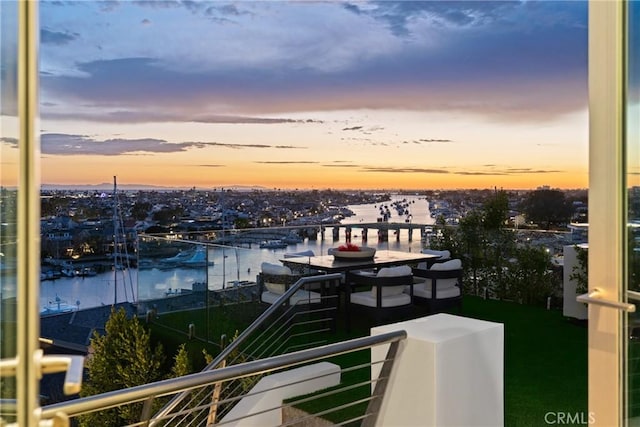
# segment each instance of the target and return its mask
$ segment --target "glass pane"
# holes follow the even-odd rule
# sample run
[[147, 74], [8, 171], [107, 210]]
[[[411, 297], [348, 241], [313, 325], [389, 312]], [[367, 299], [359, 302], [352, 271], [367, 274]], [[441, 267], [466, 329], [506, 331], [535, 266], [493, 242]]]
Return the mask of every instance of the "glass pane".
[[[0, 328], [0, 359], [16, 357], [16, 300], [17, 294], [16, 285], [17, 281], [16, 262], [16, 203], [18, 171], [18, 158], [17, 141], [18, 135], [17, 98], [17, 24], [18, 18], [17, 1], [0, 1], [0, 163]], [[16, 388], [14, 378], [0, 378], [0, 397], [4, 399], [15, 399]], [[0, 423], [13, 420], [11, 405], [4, 404], [0, 405]]]
[[[627, 158], [628, 217], [628, 268], [627, 289], [636, 292], [640, 292], [640, 126], [640, 2], [633, 1], [629, 3], [628, 24], [628, 76], [627, 111], [627, 129], [626, 136]], [[631, 426], [640, 421], [640, 314], [632, 313], [628, 318], [630, 331], [629, 335], [628, 358], [628, 415]], [[634, 304], [640, 304], [640, 301], [634, 300]]]

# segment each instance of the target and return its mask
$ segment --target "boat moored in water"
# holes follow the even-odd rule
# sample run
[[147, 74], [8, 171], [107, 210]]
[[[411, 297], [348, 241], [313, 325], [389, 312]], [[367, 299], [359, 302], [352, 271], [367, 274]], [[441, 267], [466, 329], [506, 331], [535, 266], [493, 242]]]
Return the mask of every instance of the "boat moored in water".
[[68, 302], [61, 299], [57, 294], [54, 301], [49, 301], [45, 307], [41, 309], [40, 314], [42, 316], [52, 315], [66, 313], [76, 311], [78, 310], [80, 305], [80, 301], [78, 300], [75, 305], [68, 304]]
[[271, 240], [262, 242], [259, 246], [260, 248], [273, 249], [286, 248], [289, 244], [283, 241], [283, 240], [277, 239], [279, 240]]

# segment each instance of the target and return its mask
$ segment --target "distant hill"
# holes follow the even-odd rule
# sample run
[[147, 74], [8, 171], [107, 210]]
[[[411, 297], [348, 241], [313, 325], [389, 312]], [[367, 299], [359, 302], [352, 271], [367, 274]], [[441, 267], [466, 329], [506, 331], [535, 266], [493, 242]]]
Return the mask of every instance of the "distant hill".
[[[44, 183], [40, 186], [42, 190], [67, 190], [90, 191], [104, 191], [113, 189], [113, 183], [106, 183], [94, 184], [58, 184]], [[118, 190], [138, 190], [161, 191], [167, 191], [188, 190], [194, 188], [199, 191], [210, 190], [218, 190], [222, 187], [173, 187], [144, 184], [124, 184], [118, 183]], [[253, 186], [233, 185], [224, 187], [225, 190], [243, 191], [264, 190], [266, 187], [258, 186]]]

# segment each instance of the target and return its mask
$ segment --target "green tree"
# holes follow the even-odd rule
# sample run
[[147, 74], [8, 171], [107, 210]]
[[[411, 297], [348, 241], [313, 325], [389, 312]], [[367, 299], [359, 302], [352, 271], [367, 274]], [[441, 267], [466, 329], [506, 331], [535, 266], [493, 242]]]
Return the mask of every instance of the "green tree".
[[506, 297], [506, 283], [502, 276], [505, 269], [506, 260], [511, 256], [515, 246], [515, 240], [513, 232], [504, 228], [507, 222], [509, 209], [509, 201], [507, 193], [502, 190], [495, 190], [485, 200], [481, 208], [470, 211], [461, 219], [457, 227], [446, 227], [444, 218], [440, 218], [436, 221], [437, 237], [431, 247], [435, 249], [449, 249], [454, 257], [462, 258], [466, 278], [465, 283], [469, 284], [469, 291], [475, 294], [479, 294], [483, 287], [490, 288], [501, 299]]
[[528, 221], [532, 221], [541, 225], [546, 229], [550, 229], [552, 225], [566, 223], [570, 220], [572, 213], [572, 206], [570, 202], [566, 200], [565, 195], [562, 191], [553, 189], [542, 189], [530, 192], [522, 203], [521, 209], [525, 214]]
[[478, 210], [474, 210], [463, 217], [460, 221], [458, 229], [458, 236], [464, 259], [463, 265], [466, 271], [470, 272], [473, 290], [477, 295], [480, 287], [479, 278], [479, 274], [485, 265], [484, 260], [486, 240], [483, 224], [483, 213]]
[[498, 298], [502, 299], [507, 298], [507, 285], [503, 275], [505, 268], [505, 261], [513, 252], [515, 245], [515, 239], [512, 231], [505, 229], [505, 224], [507, 223], [509, 210], [508, 195], [504, 190], [494, 191], [494, 195], [486, 200], [483, 206], [483, 221], [484, 237], [486, 241], [484, 245], [484, 267], [486, 271], [487, 280], [493, 284], [493, 288]]
[[503, 228], [508, 218], [509, 208], [509, 202], [507, 193], [502, 190], [498, 191], [496, 190], [493, 196], [486, 200], [483, 206], [484, 218], [483, 217], [484, 228], [488, 230], [498, 230]]
[[69, 199], [64, 197], [56, 196], [46, 197], [41, 198], [41, 217], [56, 216], [61, 212], [68, 211]]
[[437, 218], [434, 226], [435, 234], [431, 239], [428, 246], [432, 249], [441, 250], [449, 250], [454, 257], [459, 251], [459, 242], [457, 236], [457, 232], [455, 227], [446, 224], [446, 219], [443, 215], [439, 215]]
[[558, 286], [557, 279], [550, 268], [550, 255], [545, 249], [532, 246], [524, 246], [516, 249], [515, 254], [515, 260], [506, 272], [509, 286], [509, 294], [511, 295], [522, 304], [540, 305], [545, 303], [547, 297], [551, 295], [556, 287]]
[[169, 224], [174, 222], [178, 220], [184, 213], [183, 207], [171, 207], [169, 208], [164, 208], [158, 211], [154, 212], [153, 216], [153, 220], [157, 221], [161, 224]]
[[[88, 380], [83, 386], [80, 396], [88, 396], [131, 387], [148, 383], [162, 379], [163, 375], [161, 370], [164, 360], [163, 350], [160, 344], [152, 348], [149, 333], [143, 326], [136, 317], [128, 318], [125, 310], [122, 308], [117, 311], [112, 309], [110, 317], [106, 324], [106, 334], [102, 336], [95, 332], [91, 340], [91, 347], [93, 351], [87, 361]], [[118, 426], [139, 421], [143, 403], [139, 403], [111, 409], [97, 413], [87, 414], [80, 417], [80, 426]]]
[[568, 277], [576, 282], [576, 294], [582, 294], [588, 292], [588, 249], [575, 245], [577, 264], [573, 266], [572, 271]]
[[174, 358], [174, 364], [171, 371], [171, 377], [176, 378], [182, 376], [187, 375], [193, 372], [193, 369], [189, 355], [186, 349], [186, 344], [184, 343], [179, 346], [177, 353]]
[[234, 224], [235, 228], [240, 229], [250, 228], [251, 226], [249, 219], [245, 218], [237, 218], [234, 220]]
[[131, 215], [134, 219], [139, 220], [145, 220], [152, 207], [151, 203], [147, 202], [143, 202], [137, 201], [132, 207], [131, 211]]

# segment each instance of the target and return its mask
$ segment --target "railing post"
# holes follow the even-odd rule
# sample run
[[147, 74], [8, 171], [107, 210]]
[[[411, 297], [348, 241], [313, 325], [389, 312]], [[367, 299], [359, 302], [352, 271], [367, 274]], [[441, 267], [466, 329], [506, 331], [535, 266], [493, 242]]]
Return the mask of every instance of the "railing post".
[[[222, 387], [222, 382], [216, 382], [213, 389], [211, 407], [210, 405], [207, 421], [207, 426], [213, 426], [215, 423], [218, 407], [218, 401], [219, 403]], [[226, 359], [220, 363], [219, 368], [226, 368]]]
[[153, 406], [153, 402], [155, 398], [156, 397], [152, 396], [151, 397], [145, 400], [143, 406], [140, 419], [144, 424], [145, 426], [149, 426], [150, 418], [151, 420]]
[[[218, 382], [214, 384], [212, 396], [212, 400], [207, 420], [207, 426], [211, 426], [215, 424], [218, 406], [219, 401], [222, 387], [222, 382]], [[226, 335], [222, 334], [220, 340], [221, 351], [226, 347]], [[220, 362], [219, 367], [222, 368], [226, 367], [226, 358]]]
[[365, 412], [366, 416], [361, 425], [363, 427], [375, 427], [383, 400], [387, 387], [399, 345], [399, 340], [391, 343], [388, 350], [372, 395], [372, 397]]

